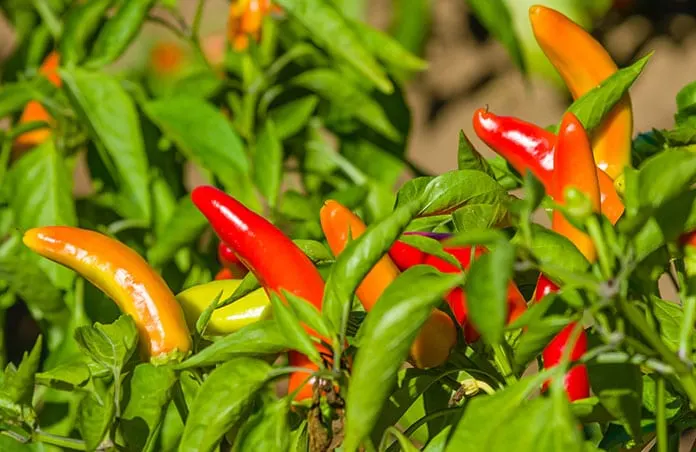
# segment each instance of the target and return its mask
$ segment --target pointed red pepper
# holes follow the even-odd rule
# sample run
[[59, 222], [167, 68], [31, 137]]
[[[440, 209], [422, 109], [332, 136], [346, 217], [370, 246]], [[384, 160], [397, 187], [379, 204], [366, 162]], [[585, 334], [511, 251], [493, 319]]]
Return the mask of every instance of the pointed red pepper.
[[[201, 186], [194, 189], [191, 195], [195, 205], [209, 221], [214, 230], [221, 240], [229, 245], [239, 259], [257, 278], [264, 289], [269, 293], [274, 292], [282, 296], [281, 289], [303, 298], [321, 310], [325, 282], [312, 262], [293, 242], [271, 223], [219, 189], [211, 186]], [[291, 366], [317, 368], [308, 365], [309, 359], [292, 350], [289, 355]], [[290, 377], [289, 391], [292, 391], [309, 375], [305, 373]], [[298, 394], [297, 400], [305, 400], [312, 395], [311, 383]], [[325, 347], [317, 347], [321, 352], [326, 353]], [[311, 334], [317, 334], [308, 329]]]
[[[570, 402], [589, 397], [590, 391], [589, 376], [585, 365], [578, 365], [570, 369], [566, 374], [564, 378], [564, 386]], [[575, 327], [576, 323], [574, 322], [565, 327], [546, 347], [542, 354], [543, 362], [545, 368], [550, 368], [559, 364], [561, 360], [566, 347], [569, 346], [569, 336]], [[542, 274], [539, 277], [533, 297], [534, 302], [538, 302], [547, 295], [558, 291], [559, 287]], [[583, 329], [576, 342], [572, 347], [570, 359], [575, 360], [580, 359], [587, 349], [587, 334]], [[550, 382], [546, 380], [542, 389], [546, 390]]]
[[[516, 171], [523, 175], [529, 170], [533, 174], [542, 182], [547, 192], [551, 194], [554, 169], [554, 155], [558, 138], [552, 133], [538, 126], [514, 117], [498, 116], [484, 109], [477, 109], [473, 117], [473, 124], [476, 135], [495, 152], [507, 160]], [[595, 166], [601, 195], [601, 211], [614, 225], [623, 213], [624, 206], [617, 192], [612, 179], [603, 171]]]

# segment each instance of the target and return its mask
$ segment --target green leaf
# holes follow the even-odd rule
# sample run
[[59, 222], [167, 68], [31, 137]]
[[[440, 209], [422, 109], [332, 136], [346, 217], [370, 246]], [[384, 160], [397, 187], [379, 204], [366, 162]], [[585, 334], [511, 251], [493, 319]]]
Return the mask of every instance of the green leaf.
[[468, 0], [467, 2], [477, 17], [489, 32], [505, 47], [516, 66], [524, 73], [526, 69], [525, 63], [520, 45], [520, 41], [517, 36], [510, 12], [504, 0]]
[[317, 364], [321, 363], [321, 357], [314, 343], [310, 338], [308, 332], [303, 329], [298, 319], [290, 308], [284, 304], [280, 297], [277, 293], [273, 292], [270, 295], [270, 300], [273, 311], [273, 317], [286, 340], [287, 346], [292, 349], [299, 351]]
[[146, 363], [136, 366], [126, 388], [128, 395], [128, 401], [120, 418], [120, 427], [126, 443], [132, 450], [147, 451], [155, 450], [157, 438], [159, 434], [167, 405], [171, 399], [172, 388], [176, 381], [176, 376], [172, 368], [164, 366], [156, 366]]
[[519, 408], [513, 415], [506, 419], [505, 425], [494, 435], [490, 436], [490, 441], [485, 450], [496, 451], [527, 451], [531, 452], [544, 451], [552, 452], [561, 451], [585, 452], [581, 430], [576, 427], [576, 422], [572, 415], [568, 401], [564, 398], [558, 400], [552, 397], [535, 399]]
[[231, 429], [241, 418], [253, 399], [254, 395], [264, 386], [271, 368], [266, 362], [256, 359], [239, 357], [232, 359], [211, 372], [201, 387], [191, 407], [190, 411], [179, 448], [180, 452], [192, 451], [203, 452], [213, 451], [227, 431]]
[[583, 272], [587, 269], [589, 263], [582, 253], [566, 238], [548, 229], [536, 224], [531, 224], [532, 238], [531, 251], [541, 264], [564, 269], [568, 271]]
[[153, 266], [158, 267], [163, 265], [173, 258], [179, 250], [193, 243], [201, 234], [208, 224], [207, 220], [195, 206], [189, 196], [183, 196], [179, 201], [170, 219], [167, 224], [163, 229], [167, 233], [161, 235], [149, 250], [147, 256], [149, 261]]
[[402, 235], [399, 240], [404, 243], [433, 256], [437, 257], [457, 267], [461, 267], [461, 265], [457, 259], [451, 254], [444, 250], [442, 243], [440, 241], [430, 237], [420, 235], [411, 234], [407, 235]]
[[250, 451], [273, 451], [284, 452], [289, 448], [290, 431], [287, 418], [290, 405], [288, 398], [284, 398], [271, 403], [264, 403], [257, 412], [251, 415], [241, 428], [237, 434], [235, 444], [232, 450], [241, 452]]
[[631, 86], [642, 72], [652, 54], [652, 52], [631, 65], [616, 72], [606, 79], [598, 86], [594, 88], [573, 102], [568, 110], [576, 115], [588, 132], [592, 131], [599, 126], [604, 118], [628, 91]]
[[343, 75], [338, 72], [328, 69], [314, 69], [301, 74], [290, 80], [292, 84], [303, 87], [315, 92], [333, 104], [340, 107], [341, 113], [349, 117], [354, 117], [364, 124], [392, 141], [400, 141], [402, 138], [399, 132], [390, 121], [382, 106], [367, 94], [354, 85]]
[[31, 80], [12, 83], [5, 83], [0, 88], [0, 118], [3, 118], [24, 108], [29, 101], [39, 99], [43, 97], [42, 92], [47, 91], [49, 82], [42, 77], [37, 77]]
[[157, 0], [129, 0], [122, 3], [118, 11], [113, 15], [102, 29], [96, 39], [89, 59], [86, 63], [87, 67], [98, 68], [113, 62], [122, 55], [129, 45], [136, 37], [145, 21], [150, 10], [154, 5]]
[[306, 325], [319, 334], [325, 337], [329, 337], [333, 335], [330, 328], [322, 316], [320, 311], [312, 304], [306, 300], [283, 289], [283, 295], [298, 320]]
[[218, 177], [228, 191], [246, 205], [254, 208], [258, 206], [258, 199], [254, 196], [250, 173], [250, 164], [244, 150], [244, 144], [224, 115], [204, 100], [193, 97], [172, 97], [153, 101], [145, 105], [145, 109], [151, 120], [161, 128], [166, 136], [172, 139], [186, 156], [212, 172]]
[[396, 381], [398, 371], [407, 357], [411, 346], [421, 327], [428, 319], [434, 307], [438, 305], [445, 294], [462, 281], [462, 274], [443, 274], [428, 266], [418, 265], [401, 274], [385, 291], [367, 316], [363, 324], [360, 347], [355, 357], [350, 386], [346, 401], [346, 426], [344, 447], [346, 451], [354, 451], [371, 430]]
[[428, 66], [428, 62], [415, 55], [405, 48], [399, 42], [383, 32], [357, 20], [350, 21], [352, 27], [359, 37], [366, 48], [393, 71], [401, 69], [411, 71], [420, 71], [425, 70]]
[[115, 414], [115, 402], [113, 386], [108, 388], [104, 388], [102, 383], [98, 381], [94, 392], [88, 393], [82, 400], [78, 409], [78, 424], [80, 433], [86, 444], [86, 450], [95, 451], [101, 443], [113, 422]]
[[593, 393], [597, 395], [603, 405], [611, 415], [618, 419], [635, 439], [639, 439], [641, 434], [640, 423], [641, 419], [642, 393], [642, 376], [639, 366], [627, 363], [594, 363], [587, 366]]
[[282, 7], [285, 11], [308, 29], [310, 37], [318, 46], [322, 47], [329, 53], [351, 65], [362, 75], [372, 82], [379, 90], [387, 94], [393, 92], [393, 86], [380, 66], [364, 46], [348, 22], [332, 4], [324, 0], [278, 0], [277, 4]]
[[35, 261], [27, 248], [19, 248], [23, 245], [18, 244], [14, 252], [0, 258], [0, 279], [7, 282], [11, 291], [22, 298], [36, 320], [44, 319], [53, 324], [65, 324], [68, 320], [70, 315], [60, 290], [55, 287], [51, 281]]
[[301, 131], [307, 124], [310, 118], [314, 112], [319, 101], [319, 97], [312, 95], [307, 96], [282, 105], [270, 111], [268, 115], [269, 119], [274, 123], [277, 137], [281, 140], [289, 138]]
[[493, 172], [487, 161], [475, 148], [462, 129], [459, 133], [458, 156], [458, 170], [475, 170], [483, 172], [494, 178]]
[[324, 314], [335, 331], [340, 332], [344, 313], [346, 305], [351, 303], [356, 289], [375, 264], [387, 253], [393, 243], [403, 232], [419, 208], [418, 202], [411, 202], [398, 207], [393, 213], [380, 221], [369, 226], [364, 234], [349, 243], [340, 254], [332, 268], [326, 283], [322, 308]]
[[[548, 374], [541, 373], [524, 377], [516, 383], [501, 390], [490, 396], [484, 396], [478, 397], [469, 402], [463, 416], [456, 426], [445, 451], [450, 452], [465, 450], [489, 451], [496, 437], [508, 428], [508, 422], [518, 414], [533, 391], [537, 390], [543, 381], [548, 378]], [[520, 441], [524, 435], [518, 435]]]
[[484, 254], [474, 261], [469, 269], [465, 285], [465, 289], [470, 318], [473, 324], [488, 344], [498, 344], [503, 338], [503, 332], [507, 315], [507, 301], [508, 287], [513, 275], [513, 267], [515, 256], [515, 248], [506, 241], [501, 241], [488, 253]]
[[392, 22], [389, 30], [391, 35], [407, 49], [417, 55], [422, 55], [424, 46], [430, 33], [433, 11], [431, 0], [402, 0], [392, 5]]
[[472, 204], [466, 205], [456, 210], [452, 215], [453, 222], [457, 231], [461, 232], [499, 227], [507, 223], [509, 218], [509, 211], [507, 207], [507, 201], [494, 204]]
[[679, 111], [685, 110], [692, 106], [696, 105], [696, 80], [684, 86], [677, 94], [676, 99], [677, 107]]
[[91, 72], [78, 68], [60, 71], [69, 98], [73, 107], [87, 126], [103, 160], [107, 163], [111, 175], [119, 187], [121, 199], [118, 208], [130, 218], [151, 221], [151, 202], [149, 189], [148, 163], [138, 116], [134, 102], [123, 89], [115, 78], [100, 72]]
[[29, 405], [32, 403], [32, 396], [34, 392], [35, 375], [39, 368], [43, 341], [40, 335], [29, 353], [25, 352], [18, 368], [9, 363], [5, 369], [0, 387], [0, 402], [7, 401], [18, 404]]
[[397, 194], [397, 206], [417, 198], [421, 204], [418, 216], [440, 215], [452, 212], [464, 206], [484, 204], [493, 205], [506, 201], [508, 196], [506, 191], [490, 176], [482, 172], [473, 170], [458, 170], [448, 172], [433, 178], [416, 178], [405, 183]]
[[69, 10], [65, 19], [65, 23], [59, 44], [59, 52], [62, 65], [68, 67], [81, 61], [84, 57], [86, 53], [85, 46], [88, 42], [102, 21], [107, 10], [114, 1], [112, 0], [94, 0], [75, 6]]
[[638, 197], [641, 207], [656, 207], [684, 192], [696, 181], [696, 154], [686, 150], [674, 150], [665, 151], [645, 161], [638, 171]]
[[[52, 140], [48, 140], [27, 153], [14, 164], [8, 174], [7, 188], [10, 194], [9, 201], [14, 212], [15, 224], [23, 231], [34, 227], [60, 225], [77, 226], [75, 207], [72, 197], [72, 175], [62, 156], [57, 151]], [[71, 288], [75, 275], [72, 270], [36, 255], [32, 255], [32, 259], [44, 272], [55, 286], [62, 289]]]
[[[429, 411], [441, 404], [446, 407], [449, 402], [451, 391], [440, 383], [442, 375], [434, 370], [426, 370], [415, 368], [402, 368], [398, 373], [396, 386], [385, 403], [370, 435], [373, 441], [377, 443], [381, 440], [385, 430], [391, 426], [398, 424], [403, 427], [408, 427], [402, 422], [412, 413], [418, 419], [424, 415], [427, 407]], [[432, 437], [435, 433], [433, 426], [426, 423], [422, 428], [427, 433], [427, 437]], [[420, 429], [414, 432], [414, 436], [418, 435]]]
[[334, 256], [322, 243], [314, 240], [298, 239], [292, 241], [298, 246], [307, 257], [309, 257], [315, 265], [323, 265], [331, 263], [334, 261]]
[[88, 366], [80, 361], [75, 363], [61, 364], [47, 371], [36, 374], [36, 383], [42, 385], [59, 389], [74, 389], [83, 388], [89, 383], [91, 376]]
[[288, 345], [284, 335], [280, 331], [276, 320], [264, 320], [245, 326], [236, 332], [226, 336], [208, 346], [177, 366], [178, 369], [184, 369], [209, 366], [241, 356], [248, 356], [279, 353], [288, 350]]
[[98, 322], [92, 325], [78, 327], [75, 332], [75, 338], [81, 350], [95, 362], [109, 370], [115, 375], [119, 375], [122, 368], [135, 351], [138, 340], [138, 333], [134, 322], [131, 317], [123, 315], [113, 323], [105, 325]]
[[254, 169], [253, 173], [256, 186], [268, 202], [269, 207], [275, 208], [277, 201], [283, 177], [283, 147], [272, 120], [266, 120], [258, 136], [254, 153], [253, 163]]

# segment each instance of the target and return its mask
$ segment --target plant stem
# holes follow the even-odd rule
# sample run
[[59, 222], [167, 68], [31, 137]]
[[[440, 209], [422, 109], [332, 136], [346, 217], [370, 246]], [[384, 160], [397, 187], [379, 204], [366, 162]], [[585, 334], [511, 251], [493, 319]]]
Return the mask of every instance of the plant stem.
[[511, 384], [516, 383], [518, 379], [514, 374], [512, 368], [507, 352], [502, 344], [497, 344], [492, 346], [494, 353], [494, 360], [496, 364], [501, 372], [507, 384]]
[[37, 430], [33, 433], [33, 441], [39, 442], [56, 446], [61, 448], [65, 448], [75, 450], [79, 450], [83, 451], [87, 450], [85, 442], [81, 440], [59, 436]]
[[605, 240], [601, 230], [599, 222], [596, 216], [591, 216], [586, 225], [589, 234], [595, 244], [598, 259], [603, 276], [608, 279], [612, 277], [612, 270], [611, 261]]
[[696, 249], [687, 245], [685, 249], [683, 281], [680, 295], [682, 299], [682, 304], [684, 315], [680, 326], [679, 341], [679, 358], [686, 362], [691, 362], [691, 339], [696, 318], [696, 285], [692, 276], [696, 274]]
[[667, 429], [666, 410], [665, 379], [658, 375], [656, 385], [656, 422], [657, 426], [656, 430], [657, 434], [657, 452], [668, 452], [668, 438]]
[[679, 378], [679, 382], [683, 389], [689, 399], [692, 409], [696, 407], [696, 380], [690, 367], [684, 362], [666, 346], [658, 335], [647, 323], [639, 311], [625, 300], [620, 298], [618, 305], [621, 310], [629, 321], [655, 350], [667, 364], [673, 367]]

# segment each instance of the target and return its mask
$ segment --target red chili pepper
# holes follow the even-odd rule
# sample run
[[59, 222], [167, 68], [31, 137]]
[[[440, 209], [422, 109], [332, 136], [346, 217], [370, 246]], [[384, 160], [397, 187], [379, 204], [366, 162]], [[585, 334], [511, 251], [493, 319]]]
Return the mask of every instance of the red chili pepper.
[[[403, 271], [416, 265], [423, 264], [428, 254], [419, 249], [407, 244], [403, 241], [397, 240], [392, 246], [389, 251], [389, 255], [399, 269]], [[419, 235], [429, 237], [439, 241], [452, 237], [451, 233], [417, 232], [407, 232], [403, 235]]]
[[[397, 241], [390, 251], [390, 256], [401, 270], [405, 270], [411, 266], [421, 264], [430, 265], [442, 272], [449, 273], [457, 273], [463, 270], [438, 257], [431, 255], [403, 242]], [[467, 343], [473, 343], [479, 339], [480, 335], [468, 320], [468, 311], [466, 305], [466, 296], [463, 290], [459, 287], [452, 290], [445, 298], [457, 322], [462, 326]], [[526, 301], [515, 284], [510, 282], [508, 294], [508, 323], [513, 321], [526, 310]], [[457, 259], [463, 269], [468, 269], [471, 263], [472, 247], [466, 246], [448, 247], [446, 246], [442, 249]], [[478, 246], [473, 257], [477, 258], [486, 252], [485, 248]]]
[[[473, 121], [474, 129], [477, 135], [483, 141], [495, 152], [507, 160], [517, 172], [523, 175], [528, 170], [540, 180], [548, 193], [552, 192], [555, 152], [558, 138], [552, 133], [538, 126], [514, 117], [498, 116], [484, 109], [479, 109], [474, 112]], [[617, 192], [612, 179], [601, 169], [596, 168], [601, 198], [601, 211], [614, 225], [623, 213], [624, 206]]]
[[[587, 369], [585, 365], [579, 365], [573, 367], [565, 374], [564, 385], [567, 394], [571, 402], [577, 400], [589, 397], [590, 389], [589, 379]], [[546, 347], [542, 353], [544, 368], [550, 368], [560, 363], [566, 346], [568, 346], [569, 337], [576, 323], [571, 323], [564, 328]], [[547, 295], [558, 291], [559, 287], [545, 276], [541, 274], [538, 279], [536, 287], [533, 295], [533, 301], [538, 302]], [[575, 360], [581, 358], [583, 354], [587, 351], [587, 333], [583, 329], [574, 345], [573, 343], [570, 359]], [[550, 382], [546, 380], [542, 389], [546, 390]]]
[[223, 268], [215, 275], [214, 280], [221, 280], [234, 279], [234, 276], [231, 270], [227, 268]]
[[[222, 241], [229, 245], [240, 260], [256, 277], [268, 293], [274, 292], [282, 296], [281, 288], [305, 299], [321, 310], [325, 282], [312, 262], [293, 242], [271, 223], [219, 189], [211, 186], [201, 186], [194, 189], [191, 195], [195, 205], [206, 216], [216, 233]], [[290, 352], [290, 366], [305, 366], [308, 360], [296, 352]], [[290, 378], [289, 391], [296, 389], [292, 385], [302, 381], [308, 375], [304, 373], [304, 377]], [[304, 400], [311, 391], [311, 387], [299, 394], [297, 400]], [[325, 347], [318, 347], [321, 352], [326, 353]], [[308, 329], [310, 333], [318, 337], [316, 333]]]

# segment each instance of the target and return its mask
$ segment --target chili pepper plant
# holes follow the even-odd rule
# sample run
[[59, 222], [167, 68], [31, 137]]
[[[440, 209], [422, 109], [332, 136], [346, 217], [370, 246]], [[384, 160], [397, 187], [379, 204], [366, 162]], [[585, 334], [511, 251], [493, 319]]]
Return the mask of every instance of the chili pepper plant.
[[[630, 89], [650, 60], [651, 53], [620, 70], [605, 49], [584, 29], [556, 10], [538, 5], [528, 9], [533, 36], [575, 100], [555, 124], [538, 124], [506, 115], [505, 105], [490, 105], [461, 118], [498, 157], [486, 159], [463, 132], [458, 136], [457, 167], [441, 175], [426, 174], [405, 157], [411, 115], [403, 95], [404, 81], [427, 65], [396, 38], [368, 26], [354, 16], [349, 2], [321, 0], [233, 1], [228, 8], [225, 58], [214, 58], [202, 43], [201, 20], [206, 1], [199, 1], [191, 19], [182, 16], [175, 2], [147, 0], [71, 2], [53, 1], [0, 3], [15, 31], [17, 47], [1, 67], [0, 114], [9, 125], [0, 133], [0, 363], [0, 450], [256, 451], [515, 451], [673, 450], [696, 424], [695, 322], [696, 318], [696, 84], [686, 85], [677, 96], [673, 128], [634, 131]], [[194, 56], [190, 68], [165, 81], [117, 62], [134, 45], [145, 22], [169, 29]], [[470, 2], [483, 18], [510, 20], [503, 2]], [[73, 194], [72, 172], [79, 165], [89, 173], [89, 191]], [[156, 64], [174, 67], [178, 58], [169, 46], [158, 51]], [[515, 58], [514, 32], [493, 30]], [[548, 213], [547, 227], [532, 220]]]

